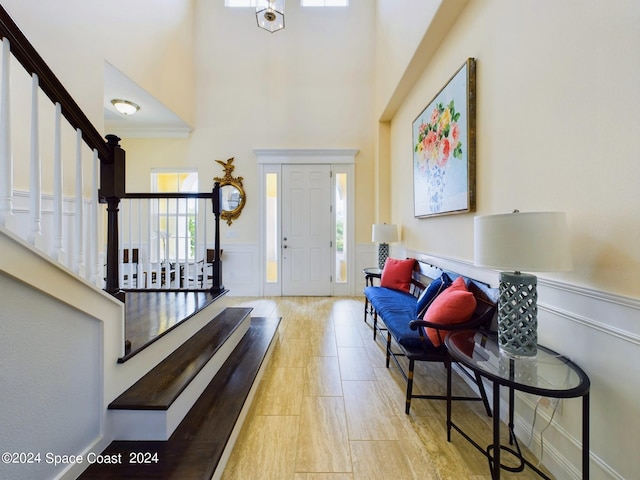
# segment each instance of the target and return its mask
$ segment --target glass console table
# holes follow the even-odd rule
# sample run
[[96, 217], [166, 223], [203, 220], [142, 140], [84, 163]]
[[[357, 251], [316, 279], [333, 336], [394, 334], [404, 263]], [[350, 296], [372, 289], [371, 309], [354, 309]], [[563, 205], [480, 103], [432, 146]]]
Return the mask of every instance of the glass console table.
[[[589, 479], [589, 396], [590, 382], [588, 377], [582, 369], [565, 357], [539, 344], [536, 357], [515, 357], [500, 351], [495, 334], [489, 332], [471, 331], [461, 331], [453, 333], [446, 338], [445, 342], [452, 359], [491, 381], [493, 385], [493, 443], [484, 449], [451, 420], [451, 400], [447, 401], [447, 438], [450, 442], [452, 427], [488, 458], [493, 480], [499, 479], [501, 468], [513, 472], [520, 472], [527, 466], [543, 478], [550, 479], [543, 472], [524, 458], [514, 433], [514, 391], [519, 391], [550, 398], [567, 398], [582, 397], [582, 479]], [[509, 439], [510, 446], [500, 444], [500, 386], [506, 386], [509, 391], [508, 419]], [[501, 450], [513, 455], [518, 459], [518, 466], [509, 466], [501, 464], [500, 457]], [[447, 395], [451, 398], [451, 368], [448, 368]]]

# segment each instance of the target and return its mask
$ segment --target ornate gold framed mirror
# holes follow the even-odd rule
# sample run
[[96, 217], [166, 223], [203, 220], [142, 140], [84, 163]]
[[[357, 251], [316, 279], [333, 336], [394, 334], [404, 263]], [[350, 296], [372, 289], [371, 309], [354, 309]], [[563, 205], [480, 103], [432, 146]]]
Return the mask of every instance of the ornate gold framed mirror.
[[246, 196], [242, 185], [243, 177], [233, 177], [232, 173], [235, 167], [233, 164], [234, 156], [225, 162], [220, 160], [216, 160], [224, 169], [224, 177], [214, 177], [214, 181], [219, 182], [221, 187], [221, 212], [220, 217], [227, 222], [228, 225], [231, 225], [233, 221], [239, 217], [246, 202]]

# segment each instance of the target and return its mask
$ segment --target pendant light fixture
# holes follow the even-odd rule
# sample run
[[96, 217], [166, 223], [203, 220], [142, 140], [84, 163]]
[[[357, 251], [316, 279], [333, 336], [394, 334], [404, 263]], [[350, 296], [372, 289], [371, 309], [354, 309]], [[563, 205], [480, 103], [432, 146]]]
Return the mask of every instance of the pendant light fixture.
[[272, 33], [281, 30], [285, 28], [284, 13], [284, 0], [259, 0], [257, 3], [256, 12], [256, 16], [258, 27], [266, 30]]

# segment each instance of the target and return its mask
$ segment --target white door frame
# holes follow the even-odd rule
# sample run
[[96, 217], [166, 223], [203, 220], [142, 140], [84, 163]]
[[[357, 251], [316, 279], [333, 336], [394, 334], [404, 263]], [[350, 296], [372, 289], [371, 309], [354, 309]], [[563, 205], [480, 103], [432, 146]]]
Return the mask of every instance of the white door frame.
[[[278, 283], [266, 284], [266, 257], [265, 253], [266, 237], [266, 221], [264, 213], [266, 206], [266, 192], [265, 177], [266, 173], [275, 172], [279, 173], [277, 181], [282, 182], [281, 166], [285, 164], [332, 164], [332, 172], [331, 191], [335, 193], [335, 173], [348, 173], [348, 186], [347, 249], [348, 253], [347, 268], [348, 272], [347, 282], [338, 284], [332, 280], [332, 296], [349, 296], [354, 294], [355, 277], [354, 273], [355, 263], [355, 230], [354, 226], [355, 214], [355, 190], [354, 171], [355, 157], [359, 150], [355, 149], [254, 149], [259, 169], [259, 208], [260, 228], [259, 258], [260, 266], [260, 295], [277, 296], [281, 295], [281, 285], [282, 271], [278, 271]], [[335, 232], [335, 209], [332, 195], [332, 228]], [[282, 185], [278, 184], [278, 202], [282, 200]], [[332, 258], [335, 258], [335, 242], [332, 244]], [[332, 279], [336, 278], [335, 267], [332, 266]], [[278, 215], [281, 216], [281, 205], [278, 205]], [[282, 236], [278, 236], [279, 243]], [[279, 270], [281, 266], [279, 261]]]

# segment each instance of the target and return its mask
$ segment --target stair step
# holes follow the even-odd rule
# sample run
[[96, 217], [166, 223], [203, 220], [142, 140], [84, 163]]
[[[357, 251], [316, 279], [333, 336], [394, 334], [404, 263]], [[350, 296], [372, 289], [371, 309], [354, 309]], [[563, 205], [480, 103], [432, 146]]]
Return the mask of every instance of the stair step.
[[251, 308], [226, 308], [110, 404], [108, 418], [116, 440], [167, 440], [177, 427], [248, 330], [251, 322], [250, 316]]
[[[208, 480], [221, 474], [242, 422], [250, 403], [254, 385], [273, 341], [280, 319], [258, 317], [252, 318], [250, 328], [168, 441], [115, 441], [103, 452], [104, 458], [115, 459], [113, 464], [93, 464], [78, 478], [96, 480], [120, 478], [135, 479], [149, 478], [160, 479], [171, 479]], [[132, 463], [136, 459], [141, 463]]]

